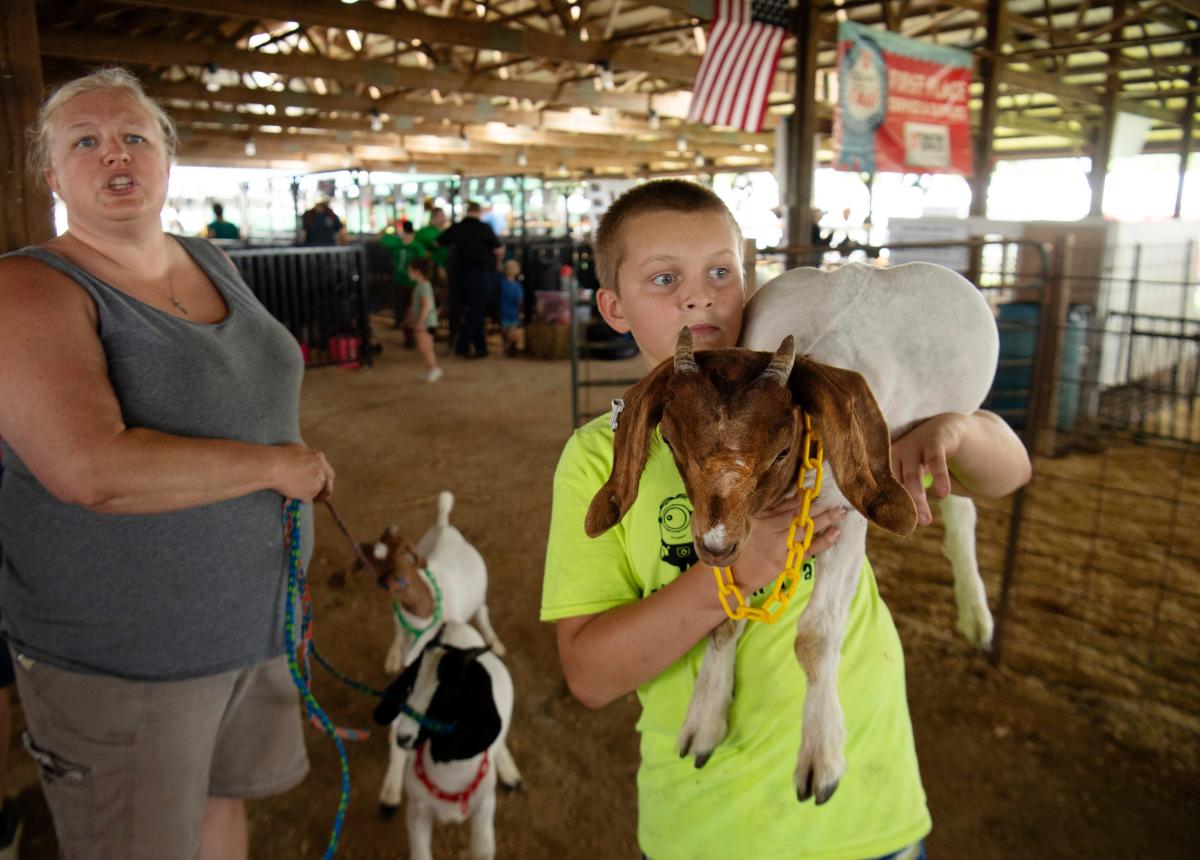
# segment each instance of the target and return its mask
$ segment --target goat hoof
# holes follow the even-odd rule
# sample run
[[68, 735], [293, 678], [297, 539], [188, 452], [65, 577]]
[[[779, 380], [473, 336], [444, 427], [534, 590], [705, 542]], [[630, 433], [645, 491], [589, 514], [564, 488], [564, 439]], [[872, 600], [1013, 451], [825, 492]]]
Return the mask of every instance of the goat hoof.
[[694, 762], [694, 767], [697, 769], [703, 768], [712, 756], [712, 752], [711, 751], [696, 755]]
[[521, 791], [523, 784], [519, 779], [518, 781], [510, 783], [502, 781], [498, 782], [502, 788], [508, 792], [513, 793], [518, 793]]
[[807, 801], [812, 795], [813, 770], [809, 769], [806, 774], [803, 785], [797, 782], [796, 787], [797, 798], [799, 802]]
[[820, 806], [827, 802], [832, 796], [838, 786], [838, 781], [834, 781], [833, 783], [822, 787], [817, 791], [815, 799], [815, 805]]
[[386, 821], [393, 820], [399, 806], [382, 803], [380, 805], [380, 815], [381, 819]]

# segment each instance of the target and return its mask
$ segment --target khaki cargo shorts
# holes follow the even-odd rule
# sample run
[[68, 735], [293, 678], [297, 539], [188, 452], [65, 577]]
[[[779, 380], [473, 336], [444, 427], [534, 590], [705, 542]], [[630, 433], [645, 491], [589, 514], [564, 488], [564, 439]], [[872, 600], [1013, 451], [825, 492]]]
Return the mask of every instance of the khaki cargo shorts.
[[25, 745], [39, 766], [41, 782], [52, 814], [62, 858], [73, 860], [194, 860], [199, 854], [202, 816], [207, 797], [256, 798], [280, 793], [298, 784], [308, 771], [298, 694], [282, 656], [246, 669], [181, 681], [141, 682], [65, 671], [14, 653], [18, 690], [27, 726]]

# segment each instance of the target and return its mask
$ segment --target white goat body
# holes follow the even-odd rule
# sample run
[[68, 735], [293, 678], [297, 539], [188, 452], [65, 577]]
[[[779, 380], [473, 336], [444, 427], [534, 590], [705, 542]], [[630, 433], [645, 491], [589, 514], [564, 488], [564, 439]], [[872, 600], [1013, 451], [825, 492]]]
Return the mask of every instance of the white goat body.
[[[449, 521], [454, 502], [454, 496], [446, 490], [439, 493], [437, 521], [422, 535], [415, 548], [417, 553], [426, 559], [426, 567], [436, 580], [442, 596], [442, 619], [446, 621], [474, 622], [483, 634], [490, 648], [500, 656], [504, 656], [505, 648], [492, 627], [486, 600], [488, 581], [486, 565], [481, 555]], [[437, 625], [431, 625], [432, 617], [421, 618], [402, 610], [407, 623], [424, 633], [410, 642], [410, 635], [396, 619], [395, 634], [385, 662], [385, 671], [390, 675], [397, 674], [436, 632]]]
[[[795, 338], [795, 354], [826, 365], [857, 371], [866, 379], [894, 439], [924, 419], [943, 412], [972, 412], [980, 406], [991, 384], [999, 349], [994, 318], [976, 288], [958, 274], [937, 265], [914, 263], [884, 270], [855, 263], [830, 273], [808, 268], [789, 271], [764, 286], [747, 306], [741, 345], [754, 350], [776, 350], [787, 336]], [[850, 509], [837, 544], [819, 558], [813, 593], [797, 625], [796, 652], [808, 679], [803, 718], [803, 737], [795, 774], [795, 789], [801, 801], [813, 795], [819, 805], [831, 796], [846, 766], [843, 754], [845, 730], [836, 687], [840, 649], [865, 552], [867, 520], [847, 503], [827, 462], [819, 507], [846, 505]], [[726, 622], [711, 635], [679, 741], [681, 754], [693, 753], [700, 767], [724, 737], [732, 687], [736, 644], [745, 622]], [[986, 648], [991, 636], [991, 618], [974, 558], [974, 507], [969, 499], [950, 497], [940, 504], [946, 521], [946, 553], [953, 563], [961, 629], [975, 644]]]
[[[883, 270], [857, 262], [830, 272], [806, 268], [790, 270], [762, 287], [746, 307], [741, 345], [751, 349], [774, 350], [789, 333], [795, 340], [795, 353], [828, 365], [855, 370], [864, 376], [895, 440], [923, 420], [943, 412], [971, 413], [979, 408], [990, 389], [997, 365], [999, 344], [994, 316], [977, 289], [966, 279], [945, 267], [917, 262]], [[958, 628], [974, 646], [990, 648], [993, 626], [975, 556], [975, 506], [968, 497], [950, 496], [938, 501], [944, 524], [943, 552], [951, 562], [958, 610]]]
[[[488, 581], [486, 565], [481, 555], [449, 521], [455, 498], [449, 491], [439, 493], [437, 521], [423, 535], [416, 546], [416, 552], [426, 560], [426, 567], [436, 580], [442, 599], [441, 623], [435, 624], [432, 617], [418, 617], [400, 608], [408, 624], [422, 633], [413, 638], [394, 616], [395, 635], [385, 661], [385, 669], [390, 676], [398, 674], [417, 657], [428, 641], [438, 634], [444, 624], [475, 622], [491, 650], [500, 658], [506, 651], [491, 624], [486, 599]], [[385, 810], [399, 807], [403, 792], [404, 762], [408, 752], [393, 742], [390, 748], [391, 762], [380, 791], [380, 803]], [[375, 546], [386, 553], [389, 549], [382, 541]]]
[[[393, 717], [389, 727], [389, 765], [385, 784], [403, 782], [407, 787], [406, 821], [409, 839], [409, 857], [415, 860], [432, 860], [431, 848], [433, 823], [470, 823], [470, 852], [473, 860], [491, 860], [495, 855], [494, 819], [497, 783], [514, 789], [522, 779], [506, 743], [514, 706], [514, 691], [511, 677], [501, 658], [487, 650], [481, 634], [468, 624], [449, 620], [386, 692], [375, 719]], [[488, 683], [486, 702], [457, 691], [451, 698], [464, 708], [463, 714], [445, 711], [437, 698], [440, 663], [452, 651], [461, 660], [465, 651], [486, 675]], [[473, 735], [465, 740], [448, 738], [440, 761], [435, 752], [439, 725], [430, 730], [429, 718]], [[463, 727], [487, 710], [482, 733]], [[425, 780], [446, 794], [460, 796], [450, 799], [432, 793]], [[426, 775], [424, 781], [417, 772], [417, 755]], [[462, 757], [448, 752], [451, 748], [464, 750]], [[397, 705], [404, 705], [412, 711], [398, 712]], [[477, 685], [481, 677], [477, 672], [471, 680]], [[396, 807], [384, 805], [386, 816]], [[480, 777], [486, 755], [488, 764]]]

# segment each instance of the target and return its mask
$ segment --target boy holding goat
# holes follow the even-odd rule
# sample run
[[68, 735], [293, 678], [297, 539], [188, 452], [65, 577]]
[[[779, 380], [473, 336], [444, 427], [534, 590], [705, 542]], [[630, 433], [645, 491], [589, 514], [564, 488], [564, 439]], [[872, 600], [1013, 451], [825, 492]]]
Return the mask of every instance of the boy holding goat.
[[[655, 430], [633, 503], [616, 526], [591, 539], [583, 528], [590, 504], [614, 468], [613, 428], [623, 417], [615, 410], [578, 430], [567, 443], [556, 472], [541, 617], [556, 622], [560, 657], [569, 687], [582, 704], [596, 709], [636, 689], [641, 702], [638, 842], [646, 857], [657, 860], [752, 856], [759, 859], [919, 857], [930, 825], [908, 714], [902, 648], [869, 566], [864, 562], [842, 649], [838, 688], [844, 712], [846, 759], [853, 763], [825, 805], [798, 802], [793, 781], [806, 682], [793, 650], [797, 620], [811, 593], [812, 566], [777, 624], [748, 624], [737, 645], [735, 690], [722, 739], [715, 752], [688, 759], [678, 742], [709, 635], [725, 618], [710, 569], [689, 550], [691, 505], [667, 441]], [[633, 333], [651, 368], [673, 355], [685, 326], [697, 351], [734, 347], [741, 331], [744, 296], [741, 233], [724, 203], [710, 190], [690, 182], [663, 180], [643, 184], [624, 195], [605, 214], [596, 236], [600, 312], [613, 330]], [[920, 480], [928, 472], [939, 497], [951, 492], [951, 475], [968, 494], [1004, 496], [1028, 479], [1029, 463], [1020, 441], [995, 415], [943, 413], [920, 424], [892, 445], [892, 470], [913, 497], [921, 525], [932, 519]], [[794, 496], [760, 512], [731, 569], [741, 593], [761, 597], [785, 567], [788, 530], [801, 502]], [[845, 508], [813, 510], [815, 534], [807, 555], [816, 556], [836, 543]]]

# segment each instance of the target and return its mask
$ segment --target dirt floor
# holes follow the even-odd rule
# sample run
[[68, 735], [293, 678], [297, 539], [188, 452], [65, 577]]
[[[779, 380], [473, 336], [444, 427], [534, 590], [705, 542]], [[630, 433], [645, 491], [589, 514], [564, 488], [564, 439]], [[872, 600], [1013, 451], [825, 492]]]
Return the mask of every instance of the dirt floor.
[[[491, 619], [505, 643], [518, 697], [509, 744], [525, 778], [521, 791], [501, 796], [496, 825], [499, 858], [635, 858], [636, 701], [632, 697], [593, 713], [569, 698], [560, 675], [551, 628], [536, 621], [553, 470], [570, 425], [569, 364], [498, 356], [477, 362], [444, 358], [445, 378], [434, 385], [423, 383], [415, 352], [403, 350], [396, 332], [378, 326], [383, 352], [372, 370], [318, 369], [306, 375], [302, 412], [305, 440], [326, 452], [338, 472], [336, 502], [341, 515], [361, 539], [373, 539], [390, 522], [415, 539], [434, 520], [436, 492], [449, 488], [458, 499], [451, 519], [481, 551], [489, 566]], [[877, 574], [907, 648], [910, 698], [921, 765], [935, 826], [927, 846], [931, 858], [1178, 858], [1200, 856], [1200, 776], [1175, 764], [1170, 756], [1122, 746], [1062, 690], [991, 665], [956, 639], [933, 635], [908, 618], [916, 597], [903, 587], [904, 570], [877, 563]], [[351, 561], [351, 551], [325, 511], [317, 511], [317, 547], [312, 570], [317, 640], [324, 654], [342, 670], [376, 687], [387, 683], [381, 666], [393, 628], [384, 594], [363, 578], [333, 591], [327, 578]], [[252, 857], [270, 860], [321, 857], [338, 802], [339, 770], [333, 743], [314, 730], [308, 733], [312, 772], [302, 786], [282, 797], [251, 803]], [[339, 858], [378, 860], [408, 856], [404, 822], [380, 820], [376, 800], [386, 761], [385, 736], [376, 730], [368, 741], [350, 746], [352, 793]], [[49, 860], [55, 856], [53, 837], [30, 760], [13, 742], [13, 791], [20, 790], [27, 812], [21, 856], [27, 860]], [[339, 724], [367, 726], [371, 700], [321, 675], [317, 696]], [[467, 830], [453, 827], [435, 832], [436, 857], [467, 857]]]

